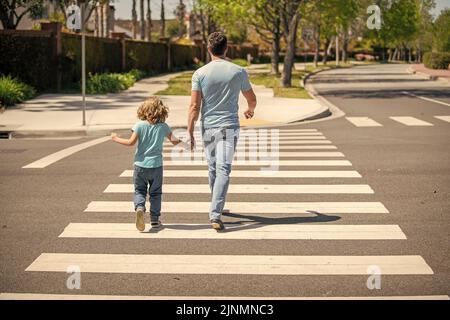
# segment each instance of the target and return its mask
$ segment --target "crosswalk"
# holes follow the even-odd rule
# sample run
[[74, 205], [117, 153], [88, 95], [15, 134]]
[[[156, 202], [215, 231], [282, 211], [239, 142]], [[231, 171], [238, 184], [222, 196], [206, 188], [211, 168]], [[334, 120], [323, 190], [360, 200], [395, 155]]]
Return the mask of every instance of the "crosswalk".
[[[383, 125], [379, 119], [375, 120], [369, 117], [361, 116], [353, 116], [351, 117], [346, 117], [346, 120], [352, 124], [357, 127], [383, 127], [384, 124], [393, 123], [410, 127], [430, 127], [435, 125], [434, 123], [410, 116], [393, 116], [389, 117], [383, 121]], [[434, 116], [434, 118], [440, 120], [435, 124], [446, 122], [450, 122], [450, 116], [444, 115], [440, 115], [438, 116]]]
[[[112, 183], [105, 186], [104, 193], [106, 199], [93, 199], [85, 207], [86, 222], [71, 222], [62, 231], [58, 238], [94, 244], [101, 239], [124, 239], [148, 246], [153, 241], [163, 242], [173, 240], [191, 241], [213, 239], [218, 247], [226, 245], [227, 241], [350, 241], [359, 247], [365, 241], [382, 241], [379, 246], [386, 246], [385, 254], [371, 254], [369, 249], [364, 256], [350, 251], [345, 255], [293, 255], [266, 253], [257, 254], [246, 252], [239, 254], [204, 254], [193, 252], [186, 254], [127, 254], [92, 252], [43, 252], [26, 268], [26, 272], [67, 272], [68, 266], [76, 266], [84, 273], [109, 274], [109, 279], [115, 274], [201, 275], [304, 276], [312, 277], [331, 276], [369, 276], [368, 267], [375, 266], [380, 269], [383, 275], [402, 276], [429, 276], [434, 273], [423, 257], [411, 253], [391, 252], [386, 241], [407, 241], [407, 236], [397, 224], [375, 224], [364, 222], [370, 216], [375, 215], [381, 218], [392, 213], [380, 202], [376, 201], [373, 188], [361, 182], [362, 177], [359, 172], [347, 169], [353, 165], [347, 160], [329, 160], [330, 157], [344, 158], [344, 154], [340, 152], [331, 152], [326, 148], [318, 148], [325, 141], [332, 142], [316, 129], [291, 129], [280, 131], [280, 157], [285, 159], [238, 160], [234, 162], [228, 200], [223, 214], [227, 227], [226, 232], [216, 233], [207, 222], [210, 202], [206, 200], [209, 193], [208, 174], [204, 160], [181, 160], [168, 158], [170, 150], [165, 151], [164, 192], [169, 198], [163, 200], [162, 213], [164, 228], [158, 230], [136, 231], [133, 222], [123, 223], [123, 213], [133, 213], [131, 169], [126, 167], [117, 177], [122, 183]], [[48, 293], [36, 294], [15, 294], [3, 293], [3, 297], [20, 299], [26, 296], [38, 299], [57, 297], [63, 300], [65, 296]], [[196, 220], [200, 214], [204, 216], [203, 220], [187, 223], [174, 223], [179, 214]], [[311, 223], [301, 223], [288, 220], [300, 217], [323, 217]], [[338, 219], [345, 216], [357, 217], [362, 223], [353, 224], [341, 223]], [[106, 213], [110, 214], [105, 222], [92, 222], [91, 217]], [[97, 297], [116, 299], [123, 296], [99, 292]], [[261, 169], [276, 162], [280, 169], [274, 171]], [[317, 150], [307, 155], [313, 159], [303, 160], [306, 147]], [[298, 298], [313, 298], [308, 292], [303, 292]], [[363, 200], [348, 201], [346, 197], [351, 195]], [[176, 291], [166, 299], [180, 298]], [[249, 147], [244, 143], [239, 146], [244, 150]], [[253, 297], [259, 296], [259, 292], [254, 292]], [[427, 295], [415, 298], [426, 299]], [[355, 298], [350, 290], [349, 297]], [[236, 298], [242, 298], [237, 291]]]

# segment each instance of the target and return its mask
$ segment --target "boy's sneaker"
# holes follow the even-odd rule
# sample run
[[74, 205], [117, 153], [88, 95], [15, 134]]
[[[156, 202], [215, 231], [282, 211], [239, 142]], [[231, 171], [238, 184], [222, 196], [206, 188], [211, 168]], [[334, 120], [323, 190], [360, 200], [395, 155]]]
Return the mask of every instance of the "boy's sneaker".
[[211, 224], [212, 228], [216, 230], [217, 232], [225, 230], [225, 227], [223, 223], [220, 219], [213, 219], [212, 221], [211, 219]]
[[138, 208], [136, 211], [136, 226], [137, 230], [141, 231], [141, 232], [145, 230], [145, 226], [144, 211], [142, 208]]
[[151, 228], [154, 229], [160, 228], [162, 225], [161, 220], [160, 222], [159, 217], [155, 218], [151, 217]]

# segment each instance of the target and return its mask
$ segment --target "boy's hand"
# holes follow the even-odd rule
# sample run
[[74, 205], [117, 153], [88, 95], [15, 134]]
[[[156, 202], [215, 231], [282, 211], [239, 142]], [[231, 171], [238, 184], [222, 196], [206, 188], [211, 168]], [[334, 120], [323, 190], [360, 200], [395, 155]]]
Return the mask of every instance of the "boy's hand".
[[115, 141], [116, 137], [117, 139], [117, 134], [113, 132], [112, 134], [111, 132], [111, 137], [112, 141]]

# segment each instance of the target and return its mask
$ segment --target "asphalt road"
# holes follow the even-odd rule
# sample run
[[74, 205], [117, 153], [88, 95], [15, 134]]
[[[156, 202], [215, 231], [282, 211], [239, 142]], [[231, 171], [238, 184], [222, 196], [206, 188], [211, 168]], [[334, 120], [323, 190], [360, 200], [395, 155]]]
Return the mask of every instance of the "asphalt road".
[[[312, 213], [284, 214], [277, 212], [255, 214], [249, 219], [230, 214], [224, 219], [231, 227], [241, 220], [251, 220], [242, 223], [334, 225], [398, 225], [407, 237], [402, 240], [279, 240], [159, 239], [63, 238], [58, 237], [70, 223], [134, 223], [133, 214], [124, 212], [83, 212], [91, 201], [131, 201], [131, 193], [103, 193], [108, 184], [132, 183], [132, 178], [118, 177], [123, 171], [132, 167], [133, 150], [108, 142], [86, 149], [42, 169], [21, 169], [24, 165], [57, 151], [85, 141], [90, 138], [51, 140], [0, 140], [0, 220], [1, 292], [20, 293], [157, 296], [308, 297], [450, 295], [449, 215], [450, 210], [450, 124], [433, 116], [450, 116], [450, 107], [407, 95], [403, 91], [444, 102], [450, 103], [449, 85], [428, 81], [406, 73], [406, 66], [387, 65], [337, 70], [320, 74], [313, 79], [316, 90], [345, 113], [344, 117], [286, 127], [282, 129], [318, 129], [338, 150], [352, 163], [351, 167], [320, 167], [286, 166], [281, 170], [356, 170], [363, 178], [232, 178], [232, 184], [368, 184], [375, 194], [229, 194], [228, 202], [337, 202], [381, 202], [390, 213], [341, 213], [318, 215]], [[81, 290], [69, 290], [66, 286], [67, 272], [25, 271], [42, 253], [168, 255], [204, 255], [207, 263], [208, 255], [335, 256], [421, 256], [434, 274], [409, 274], [381, 275], [381, 290], [369, 290], [366, 285], [368, 274], [318, 275], [282, 275], [239, 274], [137, 273], [81, 272]], [[180, 177], [165, 177], [165, 184], [183, 184], [187, 187], [181, 194], [164, 194], [164, 202], [208, 202], [209, 194], [196, 194], [189, 184], [206, 184], [206, 178]], [[187, 213], [163, 213], [163, 223], [208, 223], [207, 212]], [[390, 119], [391, 116], [408, 116], [428, 122], [433, 126], [408, 126]], [[377, 127], [357, 127], [345, 117], [368, 117], [382, 125]], [[282, 160], [306, 160], [302, 158], [282, 158]], [[285, 152], [310, 150], [285, 150], [280, 145], [280, 150]], [[169, 169], [187, 170], [182, 166]], [[243, 166], [239, 170], [256, 168]]]

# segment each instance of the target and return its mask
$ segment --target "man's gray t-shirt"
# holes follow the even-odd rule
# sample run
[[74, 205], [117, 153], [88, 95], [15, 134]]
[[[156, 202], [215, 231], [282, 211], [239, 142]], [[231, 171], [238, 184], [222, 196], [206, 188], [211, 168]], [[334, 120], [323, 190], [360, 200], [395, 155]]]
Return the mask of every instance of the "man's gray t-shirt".
[[238, 104], [240, 90], [246, 92], [252, 88], [248, 78], [248, 75], [245, 69], [231, 62], [221, 59], [210, 62], [196, 71], [192, 77], [192, 90], [201, 92], [202, 97], [201, 120], [204, 128], [212, 128], [239, 127]]

